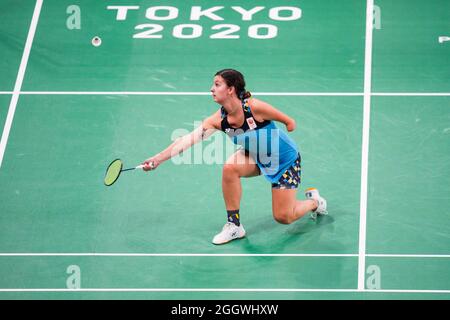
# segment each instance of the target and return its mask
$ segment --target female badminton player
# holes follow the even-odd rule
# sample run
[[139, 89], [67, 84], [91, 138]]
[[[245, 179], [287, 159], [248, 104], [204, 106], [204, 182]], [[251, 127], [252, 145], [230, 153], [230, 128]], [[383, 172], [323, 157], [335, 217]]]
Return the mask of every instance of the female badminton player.
[[235, 239], [243, 238], [246, 233], [240, 219], [240, 203], [242, 191], [240, 179], [246, 177], [251, 177], [263, 174], [272, 185], [272, 211], [274, 219], [278, 222], [284, 224], [289, 224], [299, 219], [310, 211], [314, 217], [327, 214], [327, 204], [325, 199], [321, 197], [318, 190], [314, 188], [307, 189], [305, 193], [306, 200], [301, 201], [296, 199], [296, 193], [301, 181], [301, 156], [295, 142], [283, 131], [278, 129], [274, 122], [280, 122], [286, 126], [287, 131], [292, 132], [296, 126], [296, 121], [267, 103], [252, 97], [250, 93], [246, 91], [244, 77], [239, 71], [231, 69], [225, 69], [216, 73], [211, 90], [214, 101], [221, 106], [214, 114], [203, 120], [202, 125], [197, 128], [189, 134], [175, 141], [166, 149], [143, 162], [145, 171], [153, 170], [166, 161], [187, 149], [196, 143], [205, 139], [217, 130], [223, 131], [232, 139], [233, 143], [241, 147], [226, 162], [223, 167], [222, 178], [222, 186], [223, 196], [228, 217], [227, 222], [221, 231], [211, 240], [215, 244], [223, 244]]

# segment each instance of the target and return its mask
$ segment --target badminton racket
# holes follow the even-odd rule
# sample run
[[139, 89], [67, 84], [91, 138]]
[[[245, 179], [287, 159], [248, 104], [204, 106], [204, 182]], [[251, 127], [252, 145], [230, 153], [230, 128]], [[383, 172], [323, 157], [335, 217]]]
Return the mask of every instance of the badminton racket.
[[[145, 166], [143, 165], [139, 165], [135, 167], [123, 169], [123, 163], [121, 159], [115, 159], [108, 166], [105, 174], [104, 183], [106, 186], [110, 186], [116, 182], [122, 172], [129, 171], [137, 169], [141, 169]], [[153, 163], [150, 163], [150, 167], [153, 167]]]

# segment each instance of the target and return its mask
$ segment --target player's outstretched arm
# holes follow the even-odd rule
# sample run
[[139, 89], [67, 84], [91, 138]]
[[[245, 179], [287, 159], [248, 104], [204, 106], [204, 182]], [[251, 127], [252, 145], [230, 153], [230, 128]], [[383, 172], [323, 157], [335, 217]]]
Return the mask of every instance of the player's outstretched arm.
[[195, 144], [201, 141], [206, 139], [210, 136], [219, 128], [220, 122], [220, 110], [205, 120], [204, 119], [201, 125], [188, 134], [177, 139], [170, 145], [166, 149], [155, 155], [145, 160], [142, 164], [144, 165], [143, 170], [147, 171], [156, 169], [160, 164], [181, 153], [188, 149]]

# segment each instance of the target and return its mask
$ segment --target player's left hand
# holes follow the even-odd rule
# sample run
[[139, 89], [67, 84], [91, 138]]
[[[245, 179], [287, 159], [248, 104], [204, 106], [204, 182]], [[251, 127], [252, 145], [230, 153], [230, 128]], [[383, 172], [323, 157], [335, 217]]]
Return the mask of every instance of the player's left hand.
[[295, 120], [291, 119], [286, 125], [287, 131], [290, 132], [294, 131], [296, 127], [296, 123]]

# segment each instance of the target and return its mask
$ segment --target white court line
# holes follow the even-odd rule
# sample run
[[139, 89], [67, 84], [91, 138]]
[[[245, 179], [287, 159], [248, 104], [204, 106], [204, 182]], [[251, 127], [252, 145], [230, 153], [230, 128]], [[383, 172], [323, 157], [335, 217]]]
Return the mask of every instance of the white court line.
[[[359, 254], [268, 254], [221, 254], [199, 253], [0, 253], [0, 257], [359, 257]], [[403, 254], [366, 254], [366, 257], [379, 258], [450, 258], [450, 254]]]
[[366, 257], [383, 258], [450, 258], [450, 255], [427, 254], [366, 254]]
[[100, 256], [111, 257], [358, 257], [358, 254], [218, 254], [196, 253], [0, 253], [0, 257], [31, 257], [35, 256], [40, 257], [44, 256], [51, 257], [58, 257], [67, 256], [71, 257], [80, 256], [92, 256], [96, 257]]
[[[21, 94], [26, 95], [145, 95], [178, 96], [209, 96], [212, 94], [209, 92], [162, 92], [154, 91], [156, 92], [148, 91], [22, 91]], [[363, 96], [363, 93], [351, 92], [252, 92], [253, 95], [264, 96]], [[5, 94], [11, 93], [9, 92], [2, 92]]]
[[68, 292], [72, 293], [85, 292], [314, 292], [347, 293], [407, 293], [430, 294], [450, 294], [450, 290], [413, 290], [391, 289], [365, 289], [361, 290], [357, 289], [314, 289], [292, 288], [87, 288], [73, 289], [51, 288], [1, 288], [0, 292]]
[[367, 0], [366, 14], [365, 59], [364, 83], [363, 122], [362, 145], [361, 176], [360, 212], [359, 233], [359, 250], [358, 273], [358, 290], [364, 290], [365, 286], [365, 269], [366, 247], [366, 226], [367, 204], [368, 172], [369, 135], [370, 131], [370, 114], [371, 92], [372, 60], [372, 46], [373, 24], [373, 10], [374, 0]]
[[414, 92], [395, 93], [393, 92], [372, 92], [371, 95], [374, 96], [392, 96], [409, 97], [418, 96], [416, 97], [426, 96], [424, 97], [437, 96], [450, 96], [450, 93], [446, 92], [442, 92], [440, 93], [436, 92], [432, 93]]
[[6, 147], [14, 116], [23, 81], [34, 37], [38, 22], [43, 0], [37, 0], [31, 22], [26, 42], [18, 73], [15, 84], [14, 89], [9, 107], [8, 112], [0, 142], [0, 167], [1, 167]]
[[[210, 92], [174, 92], [130, 91], [20, 91], [19, 95], [139, 95], [184, 96], [209, 96]], [[352, 92], [253, 92], [252, 94], [256, 96], [364, 96], [364, 93]], [[370, 92], [371, 96], [383, 96], [416, 97], [434, 97], [432, 96], [441, 97], [445, 97], [450, 96], [450, 92], [432, 92], [428, 93], [420, 92]], [[14, 93], [13, 91], [0, 91], [0, 95], [10, 95]]]

